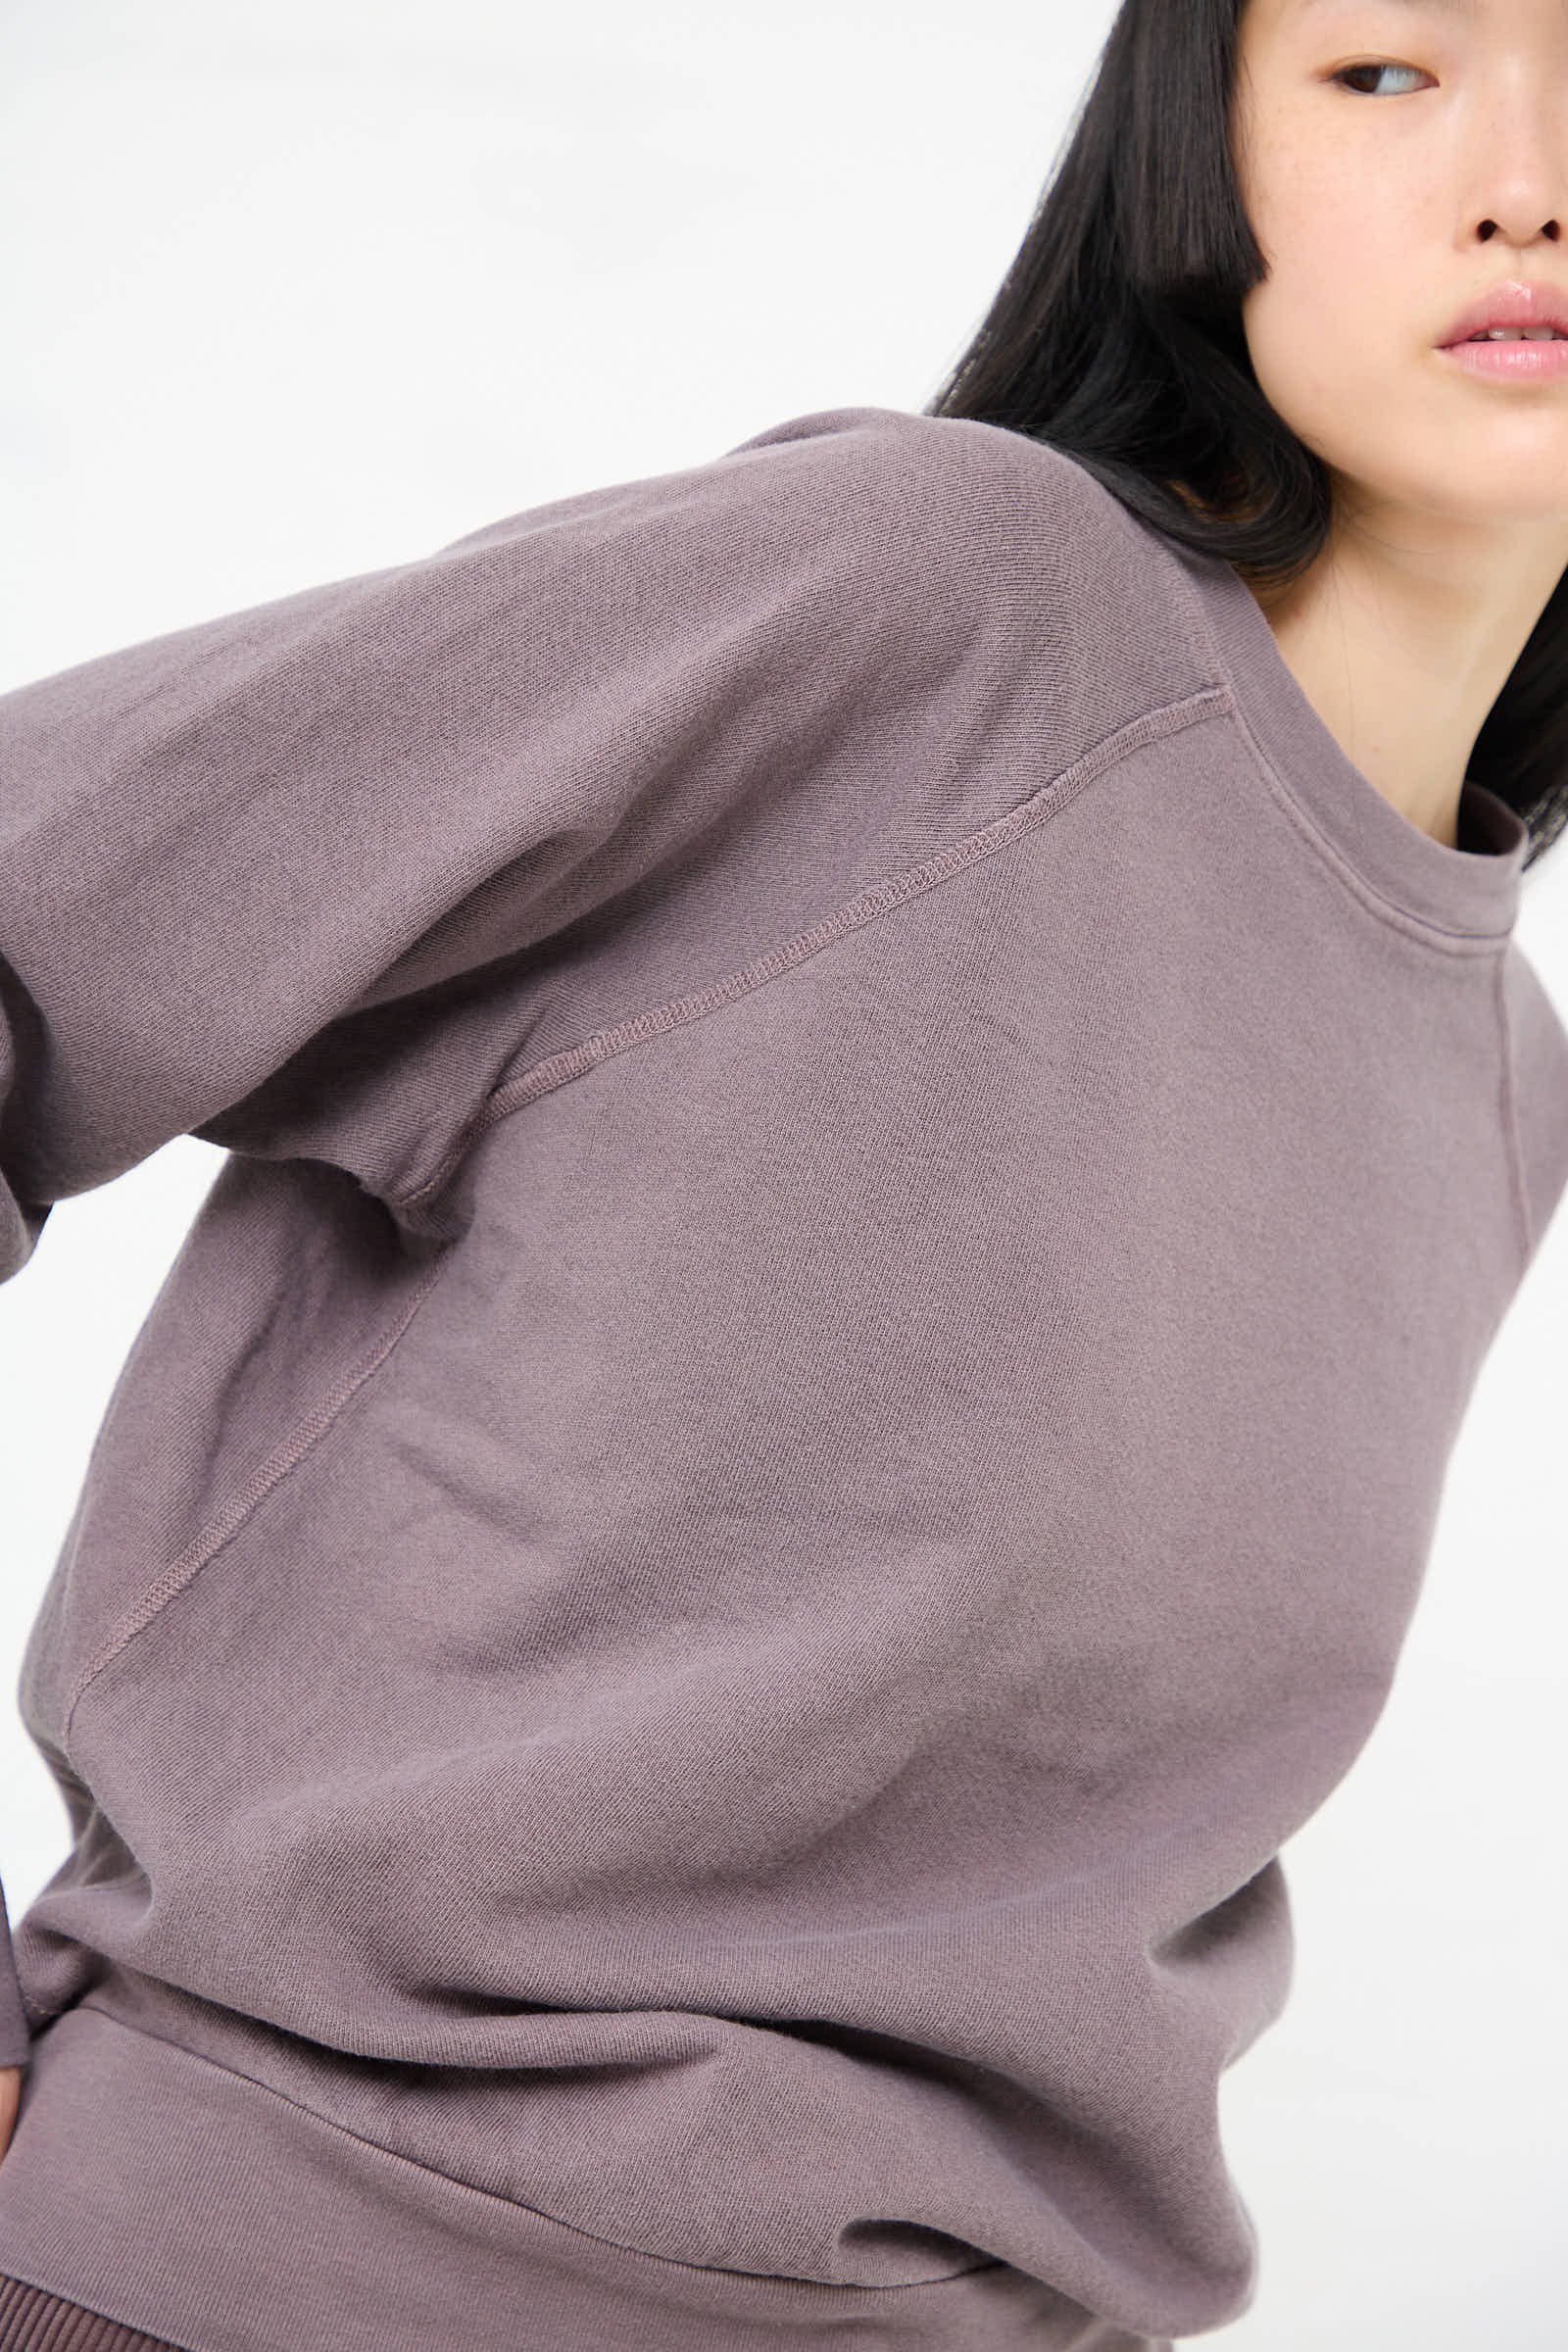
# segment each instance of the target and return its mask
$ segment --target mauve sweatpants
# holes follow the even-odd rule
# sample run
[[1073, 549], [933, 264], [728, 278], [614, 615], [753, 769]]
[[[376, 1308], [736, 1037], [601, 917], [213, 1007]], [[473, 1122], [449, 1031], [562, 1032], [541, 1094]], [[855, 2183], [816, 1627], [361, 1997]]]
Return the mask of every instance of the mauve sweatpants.
[[0, 2352], [182, 2352], [161, 2339], [122, 2325], [23, 2281], [0, 2276]]

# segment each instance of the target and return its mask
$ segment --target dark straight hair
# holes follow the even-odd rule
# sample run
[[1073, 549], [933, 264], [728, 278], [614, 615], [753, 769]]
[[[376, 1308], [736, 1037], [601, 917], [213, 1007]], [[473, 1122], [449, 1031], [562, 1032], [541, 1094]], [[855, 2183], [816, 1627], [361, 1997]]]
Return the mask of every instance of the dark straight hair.
[[[1250, 367], [1240, 305], [1268, 270], [1244, 211], [1230, 144], [1230, 111], [1243, 0], [1124, 0], [1016, 256], [972, 342], [922, 414], [987, 421], [1053, 444], [1079, 463], [1138, 517], [1178, 545], [1230, 563], [1254, 590], [1287, 586], [1309, 567], [1329, 538], [1333, 496], [1329, 470], [1267, 401]], [[1466, 772], [1519, 813], [1531, 834], [1524, 864], [1532, 866], [1568, 820], [1568, 571], [1554, 589], [1478, 734]]]

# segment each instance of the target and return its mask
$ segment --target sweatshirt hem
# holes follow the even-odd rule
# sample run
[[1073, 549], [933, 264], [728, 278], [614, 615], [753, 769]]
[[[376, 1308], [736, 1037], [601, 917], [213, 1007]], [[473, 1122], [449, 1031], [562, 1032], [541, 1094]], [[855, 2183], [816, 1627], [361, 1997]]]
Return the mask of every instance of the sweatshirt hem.
[[515, 2352], [519, 2341], [547, 2341], [555, 2352], [598, 2352], [622, 2341], [647, 2352], [771, 2352], [774, 2347], [937, 2352], [956, 2343], [984, 2352], [1172, 2352], [1169, 2342], [1120, 2330], [1003, 2261], [907, 2286], [845, 2286], [697, 2267], [614, 2245], [362, 2139], [247, 2078], [80, 2004], [61, 2014], [35, 2040], [12, 2142], [0, 2167], [0, 2272], [192, 2352], [256, 2352], [263, 2342], [365, 2352]]

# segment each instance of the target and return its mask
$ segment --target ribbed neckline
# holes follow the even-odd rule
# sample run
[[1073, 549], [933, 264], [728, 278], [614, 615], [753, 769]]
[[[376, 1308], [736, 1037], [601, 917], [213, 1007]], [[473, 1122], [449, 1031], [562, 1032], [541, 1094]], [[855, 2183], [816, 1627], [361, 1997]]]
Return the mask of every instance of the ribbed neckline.
[[1467, 777], [1461, 792], [1457, 830], [1465, 848], [1449, 848], [1422, 830], [1395, 807], [1346, 755], [1284, 660], [1262, 608], [1231, 564], [1178, 547], [1132, 516], [1139, 529], [1181, 565], [1196, 595], [1221, 668], [1243, 715], [1283, 784], [1364, 884], [1396, 908], [1445, 932], [1484, 938], [1506, 937], [1516, 922], [1529, 831], [1522, 817], [1494, 794]]

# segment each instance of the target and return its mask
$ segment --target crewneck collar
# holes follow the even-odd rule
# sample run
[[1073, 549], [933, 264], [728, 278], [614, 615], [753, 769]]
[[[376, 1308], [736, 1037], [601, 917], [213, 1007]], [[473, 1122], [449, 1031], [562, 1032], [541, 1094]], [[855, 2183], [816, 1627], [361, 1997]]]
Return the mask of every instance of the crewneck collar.
[[1286, 662], [1260, 605], [1236, 569], [1222, 559], [1200, 556], [1149, 531], [1178, 561], [1194, 589], [1219, 663], [1243, 718], [1283, 785], [1347, 865], [1379, 897], [1417, 920], [1448, 932], [1478, 937], [1505, 937], [1515, 924], [1530, 832], [1522, 817], [1496, 795], [1468, 777], [1462, 787], [1458, 814], [1459, 849], [1446, 847], [1403, 815], [1345, 753]]

